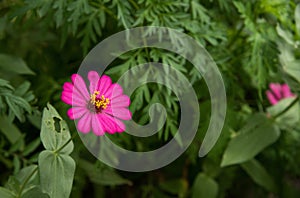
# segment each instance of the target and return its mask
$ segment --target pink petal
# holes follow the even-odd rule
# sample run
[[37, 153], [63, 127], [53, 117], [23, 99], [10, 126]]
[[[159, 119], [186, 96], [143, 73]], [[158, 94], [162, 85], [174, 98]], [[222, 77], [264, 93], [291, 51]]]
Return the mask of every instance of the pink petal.
[[85, 99], [78, 90], [74, 88], [73, 84], [69, 83], [71, 82], [66, 82], [65, 84], [64, 82], [63, 89], [63, 93], [73, 95], [68, 97], [72, 97], [72, 100], [75, 100], [79, 102], [80, 103], [82, 103], [78, 106], [82, 106], [83, 103], [85, 105], [87, 101]]
[[61, 100], [67, 104], [74, 106], [84, 106], [86, 105], [86, 101], [81, 97], [74, 97], [73, 93], [71, 92], [63, 91], [61, 96]]
[[63, 90], [71, 92], [73, 91], [73, 87], [72, 83], [68, 82], [65, 82], [63, 86]]
[[114, 117], [124, 120], [130, 120], [131, 118], [131, 112], [126, 108], [114, 108], [112, 109], [110, 105], [108, 108], [104, 110], [104, 113], [106, 113]]
[[130, 98], [126, 95], [121, 95], [121, 96], [114, 98], [111, 100], [111, 104], [112, 108], [124, 107], [128, 107], [130, 104]]
[[116, 128], [117, 132], [121, 132], [125, 131], [126, 127], [124, 123], [121, 121], [115, 118], [114, 120], [115, 122], [116, 127], [117, 125], [117, 130]]
[[105, 131], [111, 134], [115, 133], [117, 130], [117, 126], [115, 126], [115, 121], [114, 123], [113, 118], [108, 115], [102, 114], [98, 114], [98, 118], [102, 124], [103, 127]]
[[272, 105], [275, 105], [278, 101], [275, 97], [271, 91], [267, 91], [266, 94], [269, 101]]
[[290, 90], [289, 86], [287, 84], [283, 84], [282, 87], [282, 91], [284, 99], [285, 98], [294, 97], [295, 96]]
[[109, 115], [105, 114], [101, 114], [101, 119], [103, 123], [110, 123], [105, 127], [107, 127], [106, 130], [107, 132], [112, 134], [116, 132], [121, 132], [125, 131], [125, 127], [126, 128], [124, 123], [118, 119], [116, 118], [114, 118]]
[[88, 109], [87, 109], [83, 107], [72, 107], [74, 108], [70, 108], [67, 112], [68, 117], [72, 120], [81, 118], [84, 114], [88, 112]]
[[281, 89], [281, 85], [277, 83], [270, 83], [269, 88], [270, 86], [271, 91], [273, 92], [275, 97], [279, 100], [282, 99]]
[[95, 115], [92, 115], [92, 130], [95, 135], [100, 136], [104, 135], [104, 129], [100, 121], [97, 116], [97, 114], [93, 114]]
[[98, 83], [100, 78], [98, 73], [94, 71], [90, 71], [88, 74], [88, 78], [90, 82], [89, 89], [91, 94], [95, 93], [93, 92], [96, 91]]
[[71, 77], [72, 83], [73, 81], [74, 86], [81, 94], [84, 98], [85, 100], [89, 100], [90, 95], [87, 90], [86, 85], [84, 81], [81, 76], [77, 74], [73, 74]]
[[92, 114], [88, 112], [85, 114], [84, 114], [82, 118], [78, 121], [77, 126], [78, 130], [83, 133], [87, 133], [90, 132], [91, 128], [91, 124]]
[[106, 95], [106, 92], [111, 85], [112, 83], [111, 78], [105, 75], [103, 75], [100, 79], [99, 83], [98, 84], [98, 90], [102, 96], [102, 94], [105, 95]]
[[114, 99], [113, 98], [123, 95], [121, 94], [123, 94], [123, 90], [121, 86], [119, 84], [115, 83], [116, 84], [112, 84], [108, 89], [106, 92], [105, 96], [108, 98]]

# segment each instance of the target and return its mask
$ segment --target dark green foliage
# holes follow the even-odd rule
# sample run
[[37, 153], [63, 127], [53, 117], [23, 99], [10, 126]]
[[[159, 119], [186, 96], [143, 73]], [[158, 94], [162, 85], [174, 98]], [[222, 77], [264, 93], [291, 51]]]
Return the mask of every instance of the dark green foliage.
[[[270, 82], [288, 83], [293, 93], [300, 95], [300, 3], [296, 0], [146, 0], [2, 0], [0, 4], [0, 180], [0, 197], [7, 198], [22, 197], [26, 198], [55, 197], [252, 197], [297, 197], [300, 192], [299, 184], [300, 170], [300, 123], [299, 98], [282, 100], [278, 105], [271, 107], [265, 96], [265, 92]], [[187, 151], [176, 161], [161, 169], [144, 173], [131, 173], [115, 170], [94, 159], [86, 149], [78, 137], [71, 139], [71, 134], [76, 134], [74, 123], [67, 119], [66, 112], [69, 107], [60, 100], [63, 83], [68, 80], [71, 74], [76, 72], [85, 56], [96, 44], [113, 34], [126, 29], [142, 26], [162, 26], [176, 29], [189, 35], [206, 48], [216, 62], [222, 74], [226, 89], [228, 110], [224, 128], [217, 143], [207, 156], [198, 159], [198, 152], [210, 120], [210, 98], [207, 86], [199, 73], [188, 61], [174, 53], [154, 48], [137, 49], [123, 54], [109, 66], [105, 72], [115, 80], [130, 68], [149, 62], [158, 62], [170, 65], [189, 79], [197, 94], [201, 115], [198, 133]], [[132, 151], [149, 151], [164, 145], [176, 134], [179, 124], [180, 106], [176, 97], [169, 88], [153, 83], [148, 83], [138, 88], [131, 97], [130, 109], [136, 122], [140, 124], [147, 124], [149, 120], [149, 109], [152, 104], [159, 102], [166, 107], [167, 118], [161, 130], [156, 134], [147, 138], [139, 138], [124, 134], [108, 136], [117, 144]], [[181, 48], [180, 42], [170, 35], [175, 48]], [[149, 68], [141, 78], [147, 79], [152, 72]], [[175, 140], [180, 144], [182, 140], [179, 138]], [[49, 101], [54, 107], [47, 105]]]

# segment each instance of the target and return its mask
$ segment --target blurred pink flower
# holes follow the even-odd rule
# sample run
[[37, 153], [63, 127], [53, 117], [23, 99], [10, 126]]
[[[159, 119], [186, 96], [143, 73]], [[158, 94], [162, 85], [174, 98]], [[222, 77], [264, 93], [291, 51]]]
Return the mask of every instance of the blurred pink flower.
[[267, 99], [268, 97], [269, 102], [273, 105], [277, 104], [279, 101], [286, 98], [295, 97], [295, 96], [290, 90], [289, 86], [286, 84], [282, 84], [282, 85], [278, 83], [270, 83], [269, 86], [270, 90], [266, 91]]
[[77, 128], [80, 132], [85, 133], [92, 131], [95, 135], [100, 136], [107, 132], [111, 134], [118, 132], [123, 132], [125, 129], [125, 125], [121, 120], [131, 120], [131, 113], [128, 109], [130, 102], [130, 98], [126, 95], [124, 95], [122, 87], [116, 83], [112, 84], [110, 77], [104, 75], [100, 77], [98, 73], [94, 71], [90, 71], [88, 74], [89, 86], [89, 92], [82, 77], [76, 73], [71, 76], [72, 83], [68, 82], [64, 83], [61, 98], [63, 102], [72, 106], [67, 113], [70, 119], [74, 120], [78, 120], [77, 124]]

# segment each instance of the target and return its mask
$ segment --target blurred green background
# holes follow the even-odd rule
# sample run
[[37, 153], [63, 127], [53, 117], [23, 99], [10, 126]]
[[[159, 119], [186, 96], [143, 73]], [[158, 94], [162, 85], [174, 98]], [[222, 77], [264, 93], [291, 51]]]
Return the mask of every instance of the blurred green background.
[[[300, 1], [294, 0], [142, 0], [0, 0], [0, 179], [0, 198], [27, 197], [27, 198], [54, 197], [146, 197], [206, 197], [298, 197], [300, 193], [300, 123], [299, 97], [284, 99], [274, 106], [270, 105], [265, 94], [270, 82], [288, 83], [293, 93], [300, 94]], [[60, 100], [63, 82], [70, 81], [71, 74], [76, 73], [85, 56], [93, 47], [104, 39], [120, 31], [138, 26], [160, 26], [173, 28], [189, 35], [206, 48], [216, 62], [222, 74], [226, 88], [228, 109], [225, 124], [221, 136], [212, 151], [203, 158], [198, 158], [198, 152], [210, 119], [210, 96], [206, 85], [200, 74], [183, 58], [171, 52], [149, 48], [130, 51], [112, 63], [105, 72], [115, 80], [127, 70], [137, 65], [152, 61], [169, 64], [184, 74], [192, 83], [197, 94], [201, 115], [200, 125], [196, 137], [186, 152], [178, 159], [164, 168], [144, 173], [133, 173], [116, 170], [100, 162], [87, 151], [76, 132], [74, 122], [67, 118], [66, 113], [69, 107]], [[160, 147], [170, 141], [177, 131], [180, 112], [180, 106], [174, 95], [166, 88], [160, 85], [149, 83], [136, 90], [132, 96], [130, 109], [136, 122], [142, 124], [149, 123], [148, 109], [150, 105], [158, 101], [166, 107], [168, 115], [165, 125], [157, 134], [147, 138], [137, 138], [124, 133], [108, 136], [116, 143], [127, 149], [135, 151], [145, 151]], [[54, 149], [46, 146], [58, 139], [64, 142], [68, 141], [73, 136], [71, 143], [62, 149], [63, 144], [57, 144]], [[62, 131], [62, 127], [67, 125], [70, 130]], [[42, 134], [54, 134], [47, 139]], [[53, 105], [45, 109], [48, 103]]]

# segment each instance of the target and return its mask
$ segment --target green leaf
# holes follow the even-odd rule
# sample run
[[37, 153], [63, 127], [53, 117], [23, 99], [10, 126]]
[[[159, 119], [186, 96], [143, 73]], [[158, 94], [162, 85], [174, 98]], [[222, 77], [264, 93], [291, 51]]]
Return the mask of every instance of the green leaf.
[[214, 180], [203, 173], [199, 173], [196, 178], [193, 185], [192, 190], [192, 198], [198, 198], [202, 197], [209, 198], [213, 198], [217, 197], [218, 191], [218, 185]]
[[37, 168], [37, 165], [31, 165], [22, 169], [16, 174], [14, 176], [10, 176], [8, 181], [7, 183], [7, 187], [17, 195], [21, 196], [27, 192], [29, 190], [35, 186], [38, 185]]
[[296, 30], [298, 34], [299, 37], [300, 35], [300, 5], [299, 3], [296, 7], [295, 12], [295, 18], [296, 26]]
[[[24, 181], [28, 182], [25, 184], [28, 186], [32, 185], [36, 185], [37, 183], [36, 178], [37, 180], [37, 171], [35, 172], [36, 167], [37, 169], [37, 165], [31, 165], [29, 166], [28, 166], [20, 170], [21, 171], [14, 176], [18, 179], [17, 180], [22, 184], [26, 182]], [[26, 189], [26, 188], [27, 187], [23, 188]]]
[[245, 126], [241, 131], [244, 131], [238, 134], [230, 140], [229, 144], [224, 153], [221, 165], [222, 167], [247, 161], [252, 158], [268, 146], [273, 143], [278, 139], [280, 135], [280, 131], [277, 126], [273, 125], [266, 117], [260, 118], [264, 120], [263, 124], [260, 119], [254, 119], [250, 124]]
[[15, 173], [19, 172], [21, 164], [19, 157], [15, 155], [13, 159], [14, 170], [14, 174], [17, 174]]
[[283, 64], [283, 69], [290, 75], [293, 77], [300, 83], [300, 60], [295, 60], [287, 62], [284, 66]]
[[69, 197], [71, 192], [73, 180], [75, 169], [75, 162], [70, 156], [62, 154], [56, 154], [53, 152], [45, 150], [41, 152], [38, 159], [39, 167], [40, 180], [41, 186], [42, 191], [48, 193], [51, 197], [60, 198], [64, 198]]
[[21, 133], [19, 129], [8, 119], [9, 118], [5, 116], [1, 116], [0, 119], [0, 130], [7, 138], [10, 142], [10, 143], [14, 144], [15, 143], [20, 139], [22, 134]]
[[126, 184], [129, 185], [133, 184], [128, 180], [123, 178], [119, 175], [112, 169], [105, 167], [97, 167], [96, 165], [89, 162], [85, 160], [80, 160], [78, 166], [82, 168], [86, 173], [91, 181], [96, 184], [103, 185], [111, 185], [109, 186], [116, 185], [122, 185]]
[[28, 114], [27, 117], [27, 118], [31, 124], [35, 126], [36, 128], [41, 129], [42, 117], [42, 115], [40, 111], [36, 109], [33, 109], [32, 114]]
[[273, 178], [269, 175], [267, 171], [257, 160], [253, 159], [241, 164], [242, 168], [246, 171], [253, 180], [254, 182], [263, 187], [267, 190], [271, 192], [275, 192], [276, 194], [277, 189], [274, 182]]
[[292, 36], [291, 32], [288, 31], [281, 28], [280, 25], [277, 25], [276, 28], [278, 35], [282, 37], [287, 43], [293, 46], [294, 45], [293, 34]]
[[[48, 103], [47, 108], [44, 108], [42, 120], [41, 133], [41, 140], [43, 144], [46, 149], [51, 151], [55, 151], [59, 149], [71, 138], [70, 133], [68, 127], [66, 123], [60, 116], [57, 112], [54, 107], [49, 104]], [[69, 154], [73, 151], [74, 145], [72, 141], [70, 143], [61, 150], [60, 149], [60, 153], [65, 154]]]
[[24, 194], [22, 197], [23, 198], [47, 198], [51, 197], [47, 194], [42, 192], [40, 188], [39, 187], [35, 187], [31, 189], [25, 193]]
[[16, 95], [20, 96], [24, 96], [26, 93], [27, 92], [28, 92], [31, 85], [30, 82], [26, 81], [24, 82], [15, 89], [15, 91]]
[[176, 179], [172, 180], [166, 181], [159, 183], [159, 187], [163, 190], [169, 193], [176, 195], [178, 195], [178, 197], [183, 197], [187, 190], [188, 186], [187, 181], [183, 179]]
[[[292, 106], [289, 110], [277, 118], [276, 119], [276, 120], [282, 128], [286, 127], [294, 127], [299, 124], [300, 118], [300, 106], [298, 101], [297, 103]], [[295, 99], [296, 98], [287, 98], [282, 100], [281, 100], [275, 105], [268, 108], [267, 111], [271, 114], [269, 115], [274, 116], [284, 111]]]
[[33, 140], [31, 143], [26, 146], [23, 152], [23, 155], [26, 156], [33, 152], [40, 144], [41, 143], [40, 138], [36, 138], [38, 139]]
[[14, 193], [9, 190], [5, 188], [1, 187], [0, 188], [0, 197], [3, 198], [15, 198]]
[[26, 74], [33, 75], [35, 74], [26, 64], [21, 58], [5, 54], [0, 54], [0, 73], [4, 72], [2, 71], [14, 74]]

